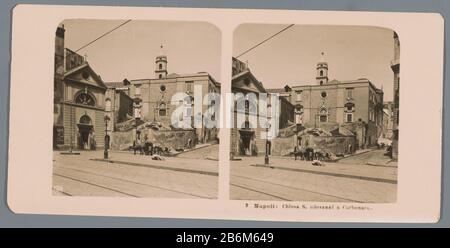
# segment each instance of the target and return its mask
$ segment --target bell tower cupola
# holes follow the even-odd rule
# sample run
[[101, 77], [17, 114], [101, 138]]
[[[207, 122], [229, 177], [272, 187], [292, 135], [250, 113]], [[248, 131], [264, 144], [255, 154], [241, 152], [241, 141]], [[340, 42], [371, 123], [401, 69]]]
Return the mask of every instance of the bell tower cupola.
[[328, 83], [328, 65], [324, 57], [324, 52], [322, 52], [320, 61], [317, 64], [317, 70], [316, 81], [318, 85], [322, 85]]
[[163, 47], [161, 44], [160, 49], [161, 47], [160, 54], [156, 57], [155, 66], [156, 64], [155, 72], [155, 76], [158, 80], [159, 79], [166, 77], [168, 73], [167, 70], [167, 58], [163, 51]]

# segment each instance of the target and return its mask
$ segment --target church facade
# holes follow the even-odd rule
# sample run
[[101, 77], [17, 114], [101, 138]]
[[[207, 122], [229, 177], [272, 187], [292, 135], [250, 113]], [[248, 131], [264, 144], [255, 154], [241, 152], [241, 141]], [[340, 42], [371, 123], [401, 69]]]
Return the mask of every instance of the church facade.
[[[218, 130], [217, 126], [213, 128], [197, 127], [193, 124], [196, 117], [198, 121], [204, 122], [206, 118], [216, 122], [218, 119], [218, 113], [211, 116], [206, 116], [208, 109], [212, 108], [219, 103], [219, 99], [202, 99], [210, 93], [216, 93], [220, 95], [220, 84], [208, 72], [201, 72], [190, 74], [186, 74], [168, 73], [168, 61], [167, 56], [161, 54], [156, 57], [155, 64], [154, 77], [146, 79], [126, 79], [122, 82], [113, 82], [105, 83], [110, 87], [120, 87], [133, 101], [133, 118], [137, 118], [145, 122], [154, 122], [159, 123], [167, 128], [172, 128], [172, 114], [183, 103], [183, 112], [178, 121], [185, 123], [190, 123], [191, 129], [195, 129], [196, 134], [199, 142], [208, 142], [218, 139]], [[180, 101], [173, 101], [172, 97], [178, 93], [185, 93], [186, 97]], [[194, 109], [194, 104], [198, 104], [202, 114], [195, 116]], [[201, 99], [195, 99], [194, 94], [195, 89], [201, 90]]]
[[369, 80], [365, 78], [341, 81], [339, 80], [329, 80], [328, 69], [328, 64], [324, 59], [322, 53], [322, 59], [317, 63], [316, 70], [316, 84], [286, 86], [282, 89], [273, 89], [269, 91], [283, 91], [283, 96], [291, 102], [295, 107], [296, 123], [305, 128], [323, 128], [329, 130], [338, 127], [344, 127], [353, 132], [357, 137], [359, 147], [376, 145], [378, 138], [382, 135], [383, 127], [383, 91], [379, 89]]
[[93, 69], [85, 59], [84, 57], [64, 47], [65, 30], [63, 26], [59, 26], [56, 31], [55, 50], [54, 96], [54, 107], [53, 146], [57, 149], [65, 148], [76, 149], [96, 149], [104, 146], [105, 134], [105, 95], [107, 88], [101, 78]]

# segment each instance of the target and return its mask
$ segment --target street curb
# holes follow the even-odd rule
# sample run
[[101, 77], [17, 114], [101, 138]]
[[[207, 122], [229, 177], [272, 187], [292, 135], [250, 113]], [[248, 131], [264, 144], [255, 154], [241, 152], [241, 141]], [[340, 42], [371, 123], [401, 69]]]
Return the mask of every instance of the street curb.
[[211, 176], [218, 176], [218, 173], [214, 172], [203, 171], [197, 170], [178, 168], [170, 167], [154, 165], [150, 165], [146, 164], [129, 162], [105, 159], [89, 159], [93, 161], [107, 162], [111, 163], [122, 164], [140, 167], [145, 167], [157, 169], [169, 170], [181, 172], [194, 173]]
[[343, 157], [338, 158], [334, 160], [333, 161], [333, 162], [337, 162], [341, 160], [342, 159], [349, 158], [355, 156], [356, 156], [370, 152], [377, 150], [378, 149], [370, 149], [372, 150], [365, 151], [357, 154], [353, 154], [346, 157], [345, 156]]
[[[364, 165], [376, 167], [392, 168], [398, 168], [398, 164], [397, 166], [385, 165], [375, 164], [369, 163], [367, 163]], [[393, 160], [391, 160], [386, 163], [387, 164], [393, 162]]]
[[218, 144], [219, 143], [214, 143], [212, 144], [211, 144], [204, 146], [196, 148], [195, 148], [185, 151], [175, 154], [172, 155], [172, 157], [175, 157], [179, 155], [184, 154], [200, 149], [210, 147], [210, 146]]
[[254, 164], [249, 166], [267, 168], [273, 169], [277, 169], [289, 171], [301, 172], [320, 175], [334, 176], [337, 177], [348, 178], [361, 180], [379, 182], [394, 184], [397, 184], [397, 180], [382, 178], [378, 178], [363, 176], [354, 175], [337, 173], [321, 171], [302, 169], [291, 168], [278, 166], [271, 166]]

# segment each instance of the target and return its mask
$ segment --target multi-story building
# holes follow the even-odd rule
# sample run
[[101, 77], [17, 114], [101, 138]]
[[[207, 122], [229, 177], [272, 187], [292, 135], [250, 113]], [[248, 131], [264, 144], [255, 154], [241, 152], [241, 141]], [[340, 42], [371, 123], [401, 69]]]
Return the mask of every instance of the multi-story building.
[[383, 124], [383, 138], [386, 138], [392, 140], [393, 136], [393, 107], [394, 105], [392, 101], [388, 102], [385, 102], [384, 104], [383, 113], [384, 111]]
[[392, 159], [398, 159], [398, 153], [399, 131], [399, 95], [400, 73], [400, 43], [398, 35], [394, 32], [393, 36], [394, 38], [394, 58], [391, 62], [391, 68], [394, 74], [394, 95], [393, 118], [393, 132], [392, 153]]
[[[173, 96], [178, 93], [185, 93], [187, 98], [183, 99], [184, 109], [183, 115], [179, 121], [185, 123], [186, 120], [190, 120], [190, 126], [196, 130], [198, 141], [203, 142], [207, 142], [217, 139], [218, 132], [218, 128], [208, 128], [195, 126], [194, 118], [198, 121], [204, 122], [205, 114], [209, 108], [213, 108], [215, 104], [219, 104], [218, 99], [211, 99], [205, 100], [204, 97], [209, 96], [208, 93], [215, 93], [220, 94], [220, 84], [208, 72], [201, 72], [190, 74], [186, 74], [168, 73], [168, 63], [167, 56], [163, 55], [156, 56], [155, 65], [154, 78], [142, 79], [127, 79], [122, 82], [116, 82], [106, 83], [111, 87], [121, 87], [121, 91], [127, 94], [134, 102], [134, 111], [133, 116], [138, 118], [143, 121], [153, 122], [157, 122], [169, 128], [173, 125], [172, 120], [172, 115], [179, 106], [179, 101], [173, 101]], [[194, 99], [195, 89], [202, 91], [201, 92], [202, 99]], [[202, 114], [195, 116], [194, 105], [199, 104], [199, 109]], [[217, 121], [216, 116], [211, 116], [207, 118]]]
[[100, 77], [92, 68], [84, 57], [64, 47], [65, 31], [64, 26], [59, 26], [56, 31], [55, 50], [54, 96], [54, 127], [53, 138], [54, 148], [92, 149], [103, 146], [105, 138], [105, 93], [107, 88]]
[[[270, 130], [276, 130], [286, 128], [289, 124], [293, 124], [294, 112], [294, 108], [290, 102], [283, 97], [277, 97], [280, 101], [273, 105], [272, 96], [267, 95], [269, 93], [264, 87], [262, 83], [256, 78], [245, 63], [233, 57], [232, 62], [232, 92], [235, 96], [234, 102], [231, 135], [230, 148], [231, 155], [248, 155], [255, 156], [265, 154], [267, 148], [270, 155], [272, 148], [271, 139], [276, 138], [276, 132], [272, 133], [273, 137], [267, 137], [271, 135], [267, 124], [274, 125]], [[259, 101], [260, 93], [265, 94], [267, 97], [266, 106], [261, 106]], [[267, 123], [261, 123], [265, 119]]]
[[105, 99], [105, 111], [109, 118], [109, 123], [108, 121], [107, 128], [108, 132], [116, 131], [116, 124], [121, 123], [133, 119], [133, 99], [129, 95], [129, 88], [123, 83], [113, 84], [109, 84], [105, 83], [108, 88], [106, 92]]
[[328, 69], [328, 64], [323, 57], [322, 52], [322, 58], [317, 64], [316, 70], [317, 72], [315, 84], [293, 85], [284, 87], [285, 96], [295, 107], [296, 123], [304, 127], [324, 128], [329, 130], [341, 126], [346, 128], [354, 133], [357, 137], [357, 141], [358, 147], [375, 145], [383, 130], [383, 91], [377, 88], [370, 80], [363, 78], [352, 80], [329, 80]]

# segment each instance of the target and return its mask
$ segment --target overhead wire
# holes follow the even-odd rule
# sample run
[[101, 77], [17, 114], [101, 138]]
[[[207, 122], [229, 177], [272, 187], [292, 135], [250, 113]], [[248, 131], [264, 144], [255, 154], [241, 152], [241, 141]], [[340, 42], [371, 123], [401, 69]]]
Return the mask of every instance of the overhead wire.
[[268, 41], [280, 34], [287, 30], [295, 25], [296, 24], [291, 24], [286, 27], [282, 29], [276, 33], [272, 35], [260, 42], [256, 44], [239, 54], [240, 55], [235, 56], [235, 58], [238, 58], [253, 50], [254, 49]]

